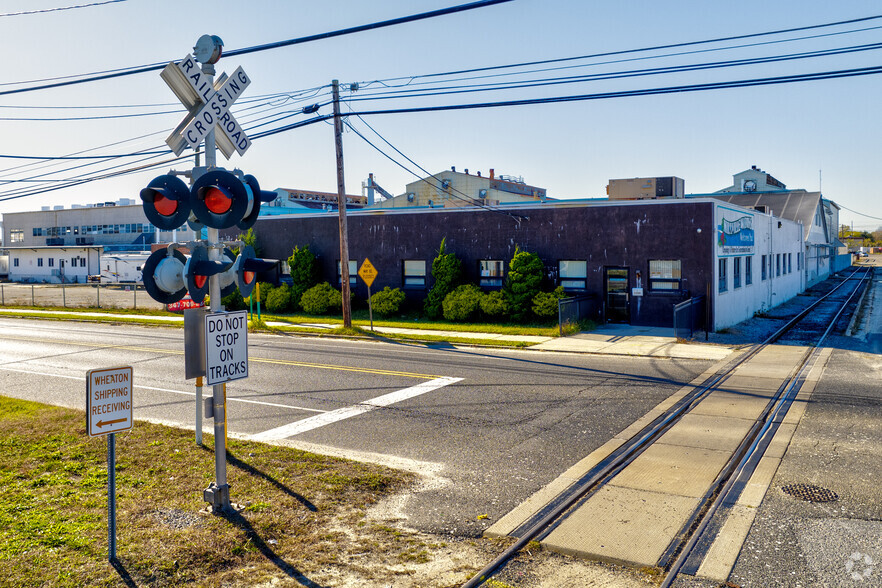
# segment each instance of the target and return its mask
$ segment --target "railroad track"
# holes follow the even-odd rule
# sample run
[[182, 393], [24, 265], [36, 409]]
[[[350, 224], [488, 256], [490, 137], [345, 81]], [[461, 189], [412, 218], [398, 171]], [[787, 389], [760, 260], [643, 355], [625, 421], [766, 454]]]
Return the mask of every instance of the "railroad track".
[[510, 533], [517, 541], [461, 587], [474, 588], [482, 584], [531, 541], [543, 539], [570, 514], [628, 466], [711, 393], [721, 388], [734, 371], [749, 362], [764, 349], [777, 342], [807, 347], [797, 366], [769, 401], [663, 554], [657, 565], [667, 572], [661, 588], [669, 588], [680, 573], [695, 573], [721, 524], [712, 524], [719, 510], [732, 505], [751, 476], [814, 364], [823, 343], [849, 305], [863, 289], [874, 268], [859, 268], [762, 342], [751, 346], [743, 355], [725, 365], [655, 419]]

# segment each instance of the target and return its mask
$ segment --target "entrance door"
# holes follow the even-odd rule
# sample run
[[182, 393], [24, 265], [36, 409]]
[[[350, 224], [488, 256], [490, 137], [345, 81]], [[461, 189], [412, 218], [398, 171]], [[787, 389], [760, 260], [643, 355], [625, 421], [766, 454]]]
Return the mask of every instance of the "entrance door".
[[629, 299], [629, 268], [613, 268], [607, 267], [605, 270], [606, 322], [630, 324]]

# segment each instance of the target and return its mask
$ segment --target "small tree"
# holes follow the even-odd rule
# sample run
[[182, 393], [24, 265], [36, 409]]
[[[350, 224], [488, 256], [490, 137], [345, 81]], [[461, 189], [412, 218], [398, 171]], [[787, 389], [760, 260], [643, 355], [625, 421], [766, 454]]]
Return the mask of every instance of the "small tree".
[[242, 241], [246, 246], [250, 246], [254, 249], [256, 257], [260, 257], [261, 248], [257, 245], [257, 237], [252, 226], [245, 233], [238, 236], [238, 240]]
[[483, 313], [489, 317], [494, 318], [499, 318], [505, 316], [508, 312], [508, 305], [502, 292], [500, 291], [491, 291], [480, 298], [480, 307]]
[[399, 288], [391, 289], [388, 285], [382, 290], [372, 295], [370, 300], [373, 311], [382, 316], [389, 316], [398, 312], [402, 303], [405, 299], [405, 295]]
[[340, 308], [342, 305], [342, 296], [340, 292], [332, 287], [328, 282], [323, 282], [307, 290], [301, 297], [300, 303], [304, 311], [310, 314], [324, 314], [331, 308]]
[[445, 319], [453, 321], [465, 321], [473, 317], [480, 308], [480, 303], [483, 293], [479, 287], [473, 284], [466, 284], [458, 287], [446, 296], [443, 302], [443, 315]]
[[319, 276], [319, 268], [315, 254], [310, 249], [308, 244], [303, 247], [294, 246], [292, 254], [287, 260], [292, 281], [291, 291], [290, 293], [293, 305], [299, 307], [302, 294], [317, 284]]
[[287, 284], [283, 284], [279, 287], [275, 288], [267, 295], [266, 304], [267, 311], [275, 313], [286, 313], [290, 311], [292, 306], [292, 299], [291, 290]]
[[564, 287], [558, 286], [552, 293], [540, 292], [532, 299], [532, 310], [539, 318], [550, 318], [558, 316], [559, 300], [565, 297]]
[[437, 255], [432, 264], [432, 275], [434, 279], [434, 284], [424, 302], [424, 309], [429, 318], [436, 318], [442, 315], [444, 298], [457, 286], [462, 274], [462, 262], [452, 253], [446, 253], [446, 236], [441, 242]]
[[528, 319], [532, 312], [532, 300], [539, 293], [544, 273], [544, 266], [540, 258], [535, 254], [520, 250], [518, 246], [509, 265], [509, 271], [504, 290], [504, 294], [512, 319], [516, 321], [522, 321]]

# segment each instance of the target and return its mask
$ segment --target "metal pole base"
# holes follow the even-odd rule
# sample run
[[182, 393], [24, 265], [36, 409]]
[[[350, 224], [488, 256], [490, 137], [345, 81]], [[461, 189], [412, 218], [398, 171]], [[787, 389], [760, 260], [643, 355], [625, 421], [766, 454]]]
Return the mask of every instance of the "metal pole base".
[[229, 485], [225, 484], [221, 486], [217, 486], [216, 482], [212, 482], [207, 489], [203, 491], [204, 500], [210, 505], [214, 514], [229, 512], [232, 510], [230, 502], [229, 491]]

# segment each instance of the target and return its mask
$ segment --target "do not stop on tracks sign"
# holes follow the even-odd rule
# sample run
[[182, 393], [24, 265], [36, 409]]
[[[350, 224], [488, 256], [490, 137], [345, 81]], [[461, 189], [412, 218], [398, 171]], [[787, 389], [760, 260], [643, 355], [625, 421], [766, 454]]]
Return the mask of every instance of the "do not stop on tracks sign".
[[248, 377], [247, 334], [247, 311], [223, 312], [206, 314], [205, 321], [206, 384], [213, 385]]

